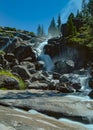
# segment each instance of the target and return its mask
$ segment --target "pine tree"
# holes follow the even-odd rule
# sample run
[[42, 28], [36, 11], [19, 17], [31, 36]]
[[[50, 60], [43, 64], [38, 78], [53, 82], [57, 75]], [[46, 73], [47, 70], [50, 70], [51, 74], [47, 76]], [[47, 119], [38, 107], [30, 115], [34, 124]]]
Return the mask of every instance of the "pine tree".
[[82, 11], [77, 10], [76, 18], [82, 18], [83, 16], [82, 15]]
[[50, 25], [48, 29], [48, 35], [51, 36], [56, 36], [57, 34], [57, 29], [54, 17], [53, 17], [51, 21]]
[[71, 13], [68, 18], [67, 25], [67, 33], [68, 37], [70, 35], [75, 35], [77, 31], [76, 32], [76, 28], [73, 22], [74, 16], [74, 15], [75, 14]]
[[42, 24], [42, 30], [41, 28], [42, 34], [42, 36], [45, 36], [44, 28]]
[[45, 36], [43, 24], [42, 27], [40, 24], [37, 29], [37, 35], [40, 36]]
[[71, 13], [68, 18], [68, 20], [71, 19], [73, 20], [75, 18], [73, 13]]
[[42, 35], [42, 28], [40, 24], [37, 29], [37, 35], [40, 36]]
[[61, 24], [61, 18], [59, 13], [57, 22], [58, 26], [57, 24], [58, 32], [59, 36], [61, 32], [61, 26], [62, 22]]
[[88, 9], [87, 3], [86, 0], [82, 0], [82, 16], [84, 17], [88, 17], [89, 14]]
[[93, 16], [93, 0], [89, 0], [88, 7], [89, 13], [90, 11], [91, 16]]

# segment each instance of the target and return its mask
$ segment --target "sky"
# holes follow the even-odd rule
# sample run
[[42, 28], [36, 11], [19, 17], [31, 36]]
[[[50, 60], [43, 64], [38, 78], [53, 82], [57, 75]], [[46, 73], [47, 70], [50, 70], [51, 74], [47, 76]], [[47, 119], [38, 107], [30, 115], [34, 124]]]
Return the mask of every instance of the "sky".
[[56, 20], [59, 13], [60, 13], [62, 21], [62, 23], [66, 22], [68, 16], [71, 12], [76, 13], [77, 11], [77, 9], [81, 9], [81, 6], [82, 0], [0, 0], [0, 26], [5, 26], [14, 27], [18, 29], [26, 30], [35, 32], [36, 33], [37, 28], [39, 24], [43, 25], [46, 31], [49, 25], [52, 18], [55, 17], [55, 21]]

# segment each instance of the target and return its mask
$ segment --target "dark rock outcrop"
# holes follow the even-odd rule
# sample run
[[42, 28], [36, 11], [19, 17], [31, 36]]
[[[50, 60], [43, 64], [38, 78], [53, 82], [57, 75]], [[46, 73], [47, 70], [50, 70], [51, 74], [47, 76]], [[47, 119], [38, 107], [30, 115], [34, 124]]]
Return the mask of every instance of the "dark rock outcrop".
[[26, 58], [29, 57], [33, 58], [32, 59], [32, 63], [34, 61], [35, 63], [36, 59], [36, 56], [32, 48], [30, 47], [32, 46], [26, 45], [22, 45], [18, 47], [14, 50], [15, 57], [20, 61], [21, 61]]
[[12, 62], [15, 58], [14, 54], [12, 53], [8, 53], [4, 55], [4, 57], [8, 62]]
[[24, 80], [31, 78], [31, 75], [25, 66], [17, 65], [13, 67], [12, 71], [16, 73]]
[[92, 76], [89, 80], [89, 86], [92, 90], [93, 88], [93, 80]]
[[65, 83], [61, 83], [63, 84], [59, 86], [58, 85], [57, 90], [63, 93], [73, 93], [75, 90], [67, 84]]
[[36, 71], [37, 70], [42, 70], [44, 68], [45, 64], [43, 61], [37, 61], [35, 64]]
[[20, 89], [19, 83], [18, 80], [10, 76], [4, 75], [0, 75], [0, 88], [11, 89]]
[[92, 100], [93, 98], [93, 89], [88, 95]]
[[58, 61], [55, 63], [55, 67], [54, 70], [60, 73], [66, 73], [70, 72], [74, 70], [74, 62], [71, 60], [64, 60], [62, 61]]
[[82, 87], [80, 83], [74, 83], [71, 85], [72, 87], [73, 88], [77, 91], [81, 89], [81, 87]]
[[[61, 71], [62, 71], [63, 66], [65, 66], [63, 70], [63, 73], [64, 73], [67, 73], [72, 71], [73, 70], [80, 69], [82, 67], [86, 67], [88, 63], [90, 63], [91, 60], [92, 62], [91, 52], [89, 48], [83, 45], [78, 44], [72, 42], [71, 43], [69, 39], [61, 38], [57, 39], [59, 38], [54, 39], [56, 38], [48, 40], [48, 44], [44, 46], [45, 54], [51, 55], [50, 56], [52, 59], [55, 65], [56, 71], [57, 72], [58, 72], [62, 73]], [[56, 68], [58, 67], [56, 67], [58, 63], [62, 65], [62, 68], [60, 65], [59, 69]], [[73, 61], [72, 62], [69, 62], [69, 61]], [[73, 62], [73, 65], [72, 67], [72, 63]], [[70, 63], [68, 65], [68, 62]], [[70, 67], [67, 67], [68, 66]]]

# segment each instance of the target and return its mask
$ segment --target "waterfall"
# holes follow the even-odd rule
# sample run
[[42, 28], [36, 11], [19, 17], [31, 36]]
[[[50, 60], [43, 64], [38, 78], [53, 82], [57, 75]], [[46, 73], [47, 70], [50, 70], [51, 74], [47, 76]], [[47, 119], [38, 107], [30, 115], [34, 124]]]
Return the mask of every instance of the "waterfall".
[[0, 49], [0, 50], [4, 51], [10, 44], [10, 40], [8, 36], [7, 38], [9, 39]]
[[40, 43], [36, 49], [36, 50], [38, 54], [38, 59], [39, 61], [43, 61], [45, 64], [43, 69], [47, 71], [51, 71], [54, 67], [53, 61], [52, 60], [50, 56], [45, 54], [44, 53], [44, 46], [47, 45], [47, 40], [43, 41], [45, 42]]
[[79, 79], [80, 79], [80, 83], [82, 87], [82, 90], [90, 88], [89, 87], [88, 83], [89, 79], [89, 76], [80, 76]]
[[82, 74], [84, 75], [69, 73], [71, 74], [64, 74], [69, 80], [70, 81], [73, 83], [80, 83], [81, 85], [81, 90], [89, 90], [89, 86], [88, 83], [90, 76], [89, 74]]

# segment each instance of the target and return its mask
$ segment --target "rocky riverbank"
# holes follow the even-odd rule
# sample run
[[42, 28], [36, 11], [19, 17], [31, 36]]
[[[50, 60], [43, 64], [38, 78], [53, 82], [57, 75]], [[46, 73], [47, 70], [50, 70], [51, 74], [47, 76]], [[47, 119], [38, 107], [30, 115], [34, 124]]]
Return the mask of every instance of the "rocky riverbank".
[[[61, 42], [61, 39], [57, 39], [48, 40], [49, 44], [47, 46], [47, 42], [45, 38], [40, 38], [27, 32], [21, 31], [10, 31], [4, 30], [5, 32], [13, 34], [12, 37], [10, 35], [6, 36], [1, 35], [0, 38], [0, 84], [0, 119], [1, 123], [0, 126], [1, 130], [10, 128], [16, 130], [20, 129], [21, 130], [29, 129], [36, 130], [51, 130], [51, 129], [55, 130], [59, 129], [60, 130], [87, 130], [87, 127], [84, 126], [84, 124], [93, 124], [93, 100], [92, 102], [93, 94], [93, 67], [92, 60], [89, 65], [85, 63], [85, 59], [81, 63], [80, 59], [80, 66], [76, 66], [76, 60], [78, 61], [81, 54], [77, 53], [76, 46], [70, 50], [75, 50], [71, 54], [71, 59], [67, 58], [66, 52], [61, 51], [64, 55], [67, 60], [66, 61], [56, 61], [55, 59], [60, 60], [54, 57], [56, 57], [54, 53], [58, 53], [59, 59], [64, 60], [62, 54], [60, 58], [59, 53], [58, 46], [62, 48], [63, 44], [60, 46]], [[78, 124], [74, 124], [70, 122], [61, 122], [57, 120], [58, 118], [67, 119], [83, 123], [82, 125]], [[41, 113], [51, 116], [55, 119], [50, 118], [40, 114], [32, 115], [27, 112], [33, 109]], [[49, 66], [53, 65], [51, 70], [47, 71], [47, 66], [45, 66], [49, 64]], [[26, 112], [20, 112], [13, 109], [15, 108], [20, 109]], [[89, 53], [86, 53], [86, 51], [81, 51], [83, 57], [85, 53], [88, 56]], [[68, 50], [69, 46], [68, 43], [64, 49]], [[54, 46], [57, 50], [53, 49]], [[87, 62], [88, 64], [91, 58]], [[44, 52], [43, 47], [45, 50]], [[84, 57], [80, 58], [83, 59]], [[47, 64], [46, 62], [47, 59]]]

